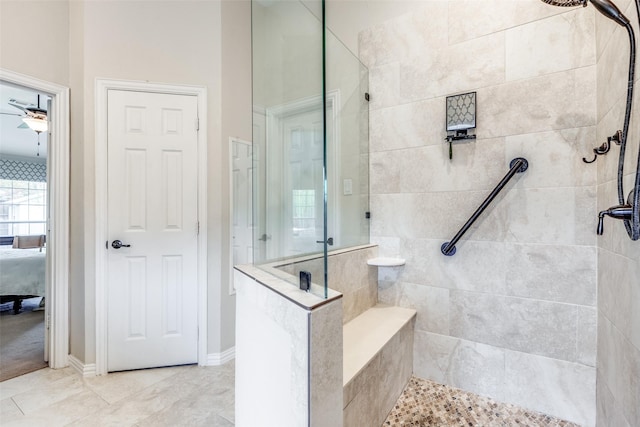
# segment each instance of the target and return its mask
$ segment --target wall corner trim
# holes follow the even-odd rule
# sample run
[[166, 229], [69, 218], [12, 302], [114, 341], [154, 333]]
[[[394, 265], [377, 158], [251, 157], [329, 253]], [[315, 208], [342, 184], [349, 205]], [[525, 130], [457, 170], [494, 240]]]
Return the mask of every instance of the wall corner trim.
[[73, 355], [69, 355], [68, 358], [69, 364], [80, 376], [84, 378], [91, 377], [96, 377], [96, 367], [95, 363], [89, 364], [85, 364]]

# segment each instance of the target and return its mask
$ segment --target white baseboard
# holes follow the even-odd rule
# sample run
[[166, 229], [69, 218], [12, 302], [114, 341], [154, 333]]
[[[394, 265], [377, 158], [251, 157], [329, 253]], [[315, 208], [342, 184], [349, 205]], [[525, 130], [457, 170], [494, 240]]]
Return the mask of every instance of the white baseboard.
[[207, 359], [206, 364], [208, 366], [216, 366], [224, 364], [234, 359], [235, 357], [235, 347], [232, 347], [220, 353], [212, 353], [207, 355]]
[[96, 377], [96, 367], [95, 363], [89, 364], [85, 364], [83, 363], [73, 355], [69, 355], [68, 358], [70, 366], [80, 375], [83, 377]]
[[[88, 364], [82, 363], [79, 359], [72, 355], [68, 355], [69, 364], [77, 373], [83, 377], [96, 377], [96, 363]], [[220, 353], [207, 354], [206, 366], [218, 366], [227, 363], [235, 358], [235, 346]]]

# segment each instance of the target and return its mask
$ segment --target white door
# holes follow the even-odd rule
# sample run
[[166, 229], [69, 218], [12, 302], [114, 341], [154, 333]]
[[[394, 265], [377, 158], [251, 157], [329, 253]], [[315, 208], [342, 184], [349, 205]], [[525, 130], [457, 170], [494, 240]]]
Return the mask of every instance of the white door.
[[[322, 251], [323, 247], [321, 243], [324, 239], [324, 190], [323, 167], [324, 146], [323, 141], [323, 118], [321, 109], [313, 108], [289, 114], [282, 119], [282, 181], [282, 219], [283, 241], [281, 242], [284, 256], [291, 256]], [[329, 236], [333, 238], [337, 212], [333, 207], [336, 194], [332, 191], [336, 167], [333, 161], [333, 122], [327, 121], [327, 176], [328, 186], [327, 203], [329, 207], [327, 214], [327, 224]], [[328, 114], [332, 114], [332, 106], [327, 106]]]
[[236, 139], [232, 139], [231, 143], [232, 189], [232, 239], [233, 265], [253, 263], [253, 243], [252, 200], [253, 164], [252, 151], [252, 143]]
[[287, 117], [283, 120], [284, 152], [284, 163], [285, 161], [283, 202], [284, 207], [285, 247], [284, 256], [290, 256], [319, 251], [323, 248], [321, 244], [315, 243], [323, 240], [324, 219], [323, 142], [323, 119], [321, 110], [313, 110]]
[[[197, 97], [128, 91], [108, 90], [108, 237], [108, 344], [108, 371], [113, 371], [196, 363], [198, 338], [197, 307], [197, 236], [198, 230], [197, 201]], [[116, 249], [120, 240], [123, 246]]]

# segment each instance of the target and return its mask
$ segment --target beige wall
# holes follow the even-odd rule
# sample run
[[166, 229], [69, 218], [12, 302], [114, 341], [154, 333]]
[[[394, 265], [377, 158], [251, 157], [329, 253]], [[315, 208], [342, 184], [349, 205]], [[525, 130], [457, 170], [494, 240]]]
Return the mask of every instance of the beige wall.
[[223, 228], [222, 243], [223, 250], [221, 263], [222, 267], [221, 315], [224, 326], [221, 331], [221, 349], [231, 348], [235, 342], [235, 295], [229, 296], [227, 283], [232, 279], [232, 273], [228, 267], [232, 263], [230, 247], [230, 202], [229, 191], [230, 185], [229, 154], [229, 137], [235, 137], [247, 141], [252, 141], [251, 59], [251, 0], [222, 1], [222, 92], [222, 121], [221, 125], [222, 145], [221, 183]]
[[94, 296], [92, 291], [87, 292], [85, 282], [85, 247], [92, 247], [93, 243], [85, 231], [86, 217], [85, 206], [92, 201], [85, 197], [84, 162], [85, 121], [84, 98], [85, 93], [84, 76], [84, 2], [69, 2], [69, 70], [70, 104], [70, 222], [70, 265], [69, 291], [70, 311], [70, 353], [82, 361], [95, 359], [95, 347], [87, 349], [87, 334], [94, 335], [89, 331], [95, 331], [95, 326], [93, 312], [95, 304], [92, 298], [87, 299], [87, 295]]
[[[95, 249], [98, 245], [94, 241], [94, 155], [95, 151], [94, 88], [96, 78], [121, 79], [204, 86], [208, 95], [208, 202], [209, 298], [208, 353], [219, 353], [234, 345], [234, 299], [229, 296], [228, 238], [228, 136], [233, 135], [250, 140], [250, 115], [245, 119], [240, 118], [243, 104], [250, 111], [248, 68], [236, 72], [229, 68], [222, 69], [223, 31], [231, 47], [225, 48], [225, 56], [231, 65], [244, 62], [247, 58], [236, 59], [238, 52], [248, 46], [247, 26], [250, 19], [246, 2], [232, 2], [221, 7], [220, 1], [100, 1], [42, 2], [0, 1], [2, 30], [0, 63], [3, 68], [71, 86], [71, 276], [70, 280], [71, 326], [71, 353], [86, 363], [95, 363], [95, 290], [93, 281]], [[27, 46], [44, 46], [43, 55], [26, 55]], [[232, 104], [232, 110], [223, 117], [222, 102]], [[222, 13], [228, 14], [223, 28]]]
[[7, 69], [39, 78], [51, 82], [66, 86], [69, 82], [69, 34], [68, 30], [69, 16], [69, 1], [20, 1], [2, 0], [0, 4], [0, 66]]
[[256, 17], [252, 23], [255, 36], [253, 66], [256, 70], [253, 76], [253, 101], [255, 105], [266, 108], [282, 105], [308, 97], [320, 96], [322, 92], [322, 43], [321, 22], [303, 6], [296, 2], [275, 2], [265, 7], [259, 3], [254, 5], [253, 13]]
[[[597, 422], [600, 427], [624, 427], [640, 425], [640, 314], [640, 242], [630, 240], [621, 221], [605, 218], [604, 235], [598, 239], [598, 319]], [[626, 96], [628, 61], [628, 36], [625, 29], [598, 15], [597, 19], [598, 107], [598, 141], [602, 142], [618, 129], [622, 129]], [[598, 174], [598, 212], [618, 204], [617, 191], [617, 174], [619, 147], [613, 146], [609, 155], [600, 157], [597, 162]], [[640, 110], [638, 106], [638, 80], [636, 79], [635, 101], [625, 158], [624, 177], [625, 199], [631, 190], [637, 167], [640, 134], [639, 129]], [[629, 0], [615, 2], [631, 21], [637, 34], [635, 5]]]
[[[359, 55], [370, 71], [371, 109], [370, 114], [372, 243], [379, 243], [381, 256], [399, 256], [407, 260], [405, 267], [380, 269], [380, 301], [417, 309], [414, 349], [414, 374], [590, 426], [595, 422], [596, 315], [596, 167], [580, 161], [596, 144], [596, 81], [594, 8], [563, 9], [551, 7], [538, 0], [423, 1], [423, 8], [373, 26], [360, 33]], [[453, 160], [449, 160], [445, 128], [445, 96], [477, 90], [477, 140], [453, 146]], [[445, 258], [439, 249], [443, 242], [450, 240], [508, 170], [511, 159], [521, 156], [529, 159], [529, 170], [514, 179], [457, 245], [457, 255]]]

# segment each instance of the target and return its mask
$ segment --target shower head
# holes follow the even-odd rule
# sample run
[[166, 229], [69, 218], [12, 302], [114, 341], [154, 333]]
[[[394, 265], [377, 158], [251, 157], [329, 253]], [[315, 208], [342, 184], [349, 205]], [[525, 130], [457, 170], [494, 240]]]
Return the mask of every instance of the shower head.
[[582, 5], [582, 6], [586, 6], [587, 0], [541, 0], [546, 3], [554, 6], [567, 7], [572, 7]]
[[595, 8], [604, 15], [622, 26], [626, 26], [629, 25], [629, 21], [611, 1], [607, 0], [541, 0], [544, 2], [551, 5], [565, 7], [581, 6], [586, 7], [588, 1], [592, 3]]

